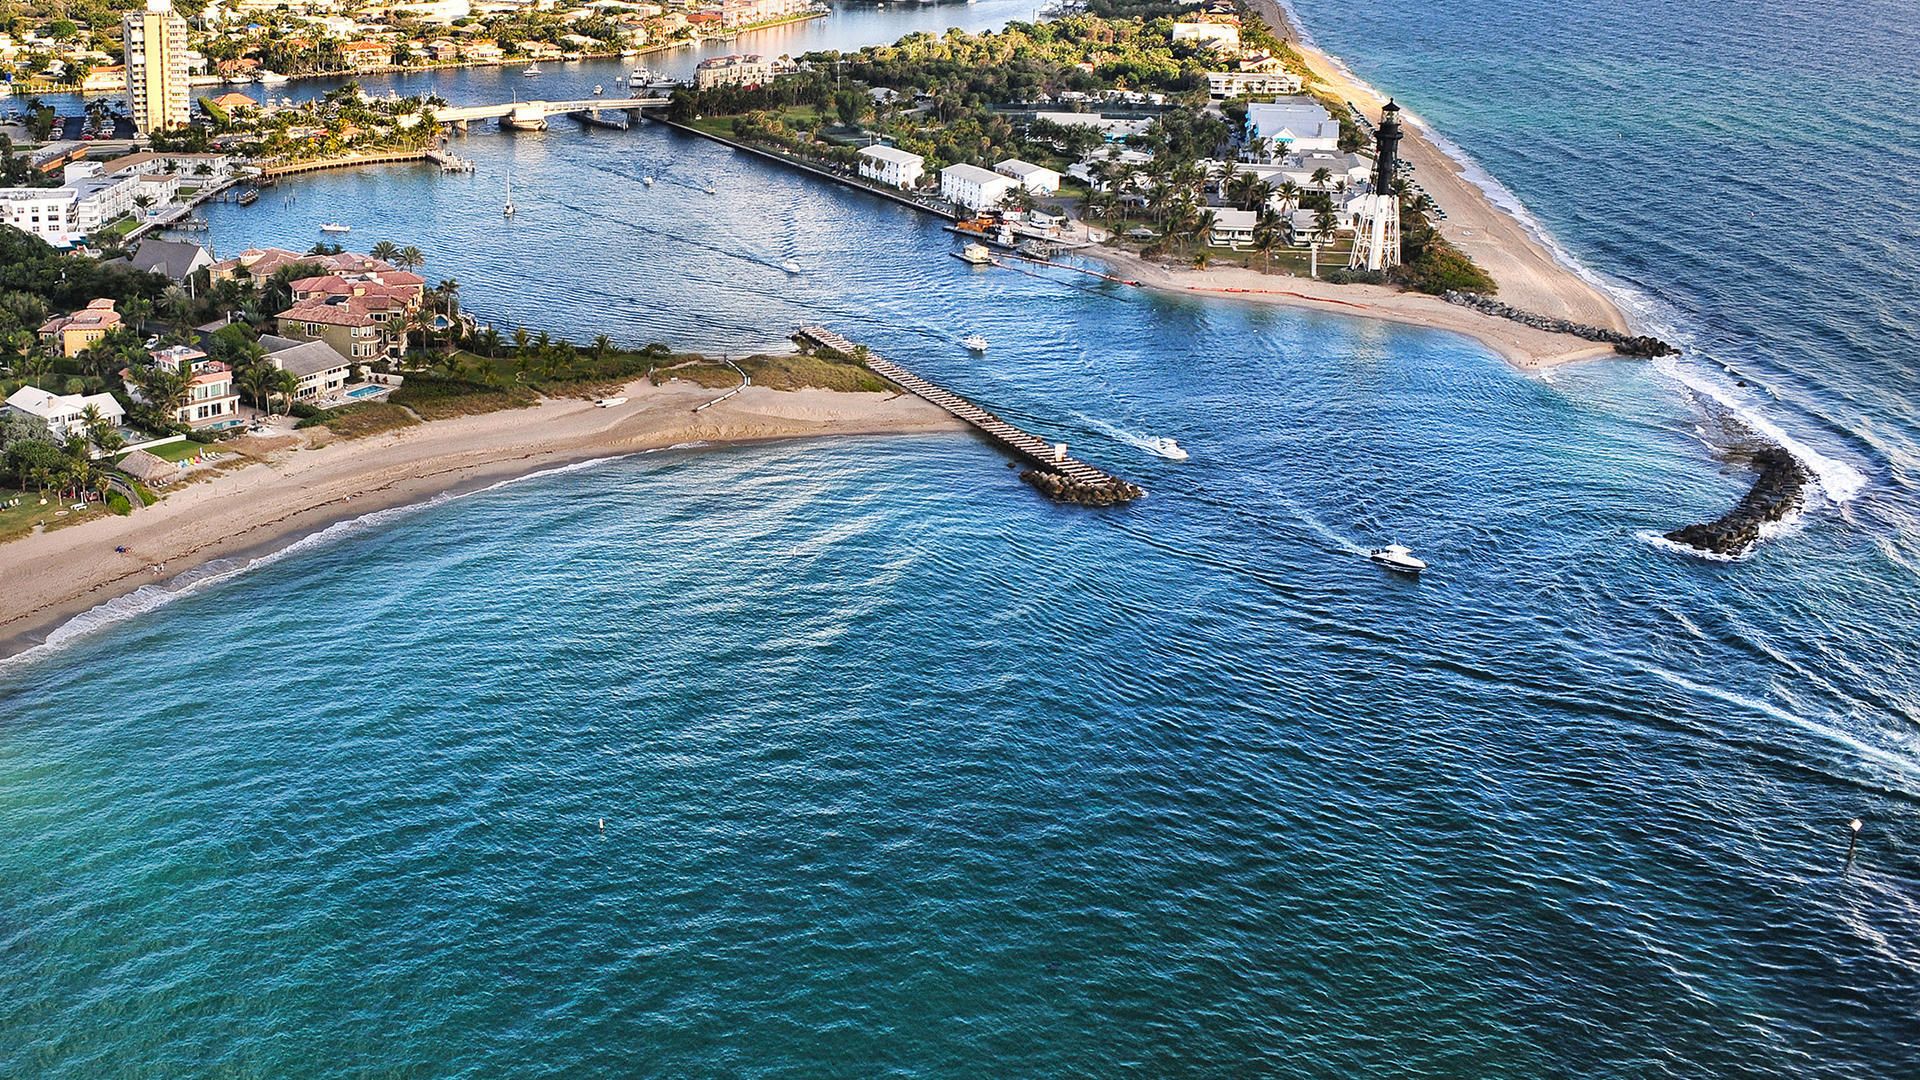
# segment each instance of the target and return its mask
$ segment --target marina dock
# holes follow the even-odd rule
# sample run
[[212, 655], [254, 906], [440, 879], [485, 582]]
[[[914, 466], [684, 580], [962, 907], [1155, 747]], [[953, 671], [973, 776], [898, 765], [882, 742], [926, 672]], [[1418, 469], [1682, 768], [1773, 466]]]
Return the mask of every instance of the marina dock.
[[890, 382], [934, 404], [982, 432], [998, 446], [1033, 467], [1021, 477], [1056, 500], [1101, 506], [1130, 501], [1145, 495], [1144, 489], [1067, 455], [1065, 443], [1055, 444], [1021, 429], [952, 392], [868, 351], [829, 329], [804, 325], [793, 336], [804, 347], [825, 348], [849, 357], [862, 357], [867, 368]]

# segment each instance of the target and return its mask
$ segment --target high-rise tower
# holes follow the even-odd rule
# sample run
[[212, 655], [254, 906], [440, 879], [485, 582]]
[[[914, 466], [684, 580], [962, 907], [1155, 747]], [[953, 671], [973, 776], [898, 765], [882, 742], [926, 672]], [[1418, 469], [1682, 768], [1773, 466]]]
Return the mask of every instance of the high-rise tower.
[[123, 43], [129, 101], [136, 127], [143, 133], [187, 124], [189, 120], [188, 45], [186, 22], [174, 12], [171, 0], [147, 0], [144, 11], [129, 12], [123, 19]]

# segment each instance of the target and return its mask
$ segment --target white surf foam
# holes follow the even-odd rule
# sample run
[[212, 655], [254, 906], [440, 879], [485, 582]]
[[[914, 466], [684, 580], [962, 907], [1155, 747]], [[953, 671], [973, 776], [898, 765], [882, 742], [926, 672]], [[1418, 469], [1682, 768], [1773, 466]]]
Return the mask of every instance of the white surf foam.
[[1733, 555], [1707, 551], [1670, 540], [1660, 533], [1652, 530], [1640, 530], [1634, 534], [1637, 539], [1657, 549], [1707, 561], [1731, 563], [1743, 560], [1751, 551]]

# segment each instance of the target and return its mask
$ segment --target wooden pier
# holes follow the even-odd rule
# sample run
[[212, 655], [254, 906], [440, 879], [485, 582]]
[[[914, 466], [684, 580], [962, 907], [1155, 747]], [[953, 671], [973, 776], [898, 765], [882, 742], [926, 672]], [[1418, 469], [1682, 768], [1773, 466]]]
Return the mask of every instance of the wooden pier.
[[804, 346], [829, 349], [846, 356], [861, 358], [868, 369], [909, 392], [936, 405], [982, 432], [996, 444], [1033, 467], [1021, 477], [1058, 501], [1097, 505], [1112, 505], [1141, 497], [1146, 492], [1137, 486], [1065, 454], [1065, 444], [1055, 444], [1019, 428], [954, 393], [868, 351], [831, 330], [816, 326], [803, 326], [793, 336]]

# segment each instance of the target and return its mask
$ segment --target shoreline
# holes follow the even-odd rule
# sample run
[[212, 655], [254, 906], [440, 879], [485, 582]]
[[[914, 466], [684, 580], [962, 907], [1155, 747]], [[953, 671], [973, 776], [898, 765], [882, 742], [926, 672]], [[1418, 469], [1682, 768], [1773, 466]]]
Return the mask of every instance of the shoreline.
[[[1413, 167], [1416, 181], [1448, 215], [1435, 221], [1438, 231], [1491, 276], [1499, 286], [1498, 300], [1538, 315], [1628, 333], [1633, 331], [1615, 300], [1560, 259], [1518, 217], [1495, 204], [1485, 190], [1467, 176], [1469, 166], [1441, 149], [1443, 138], [1416, 115], [1402, 111], [1404, 134], [1399, 156]], [[1308, 43], [1288, 11], [1276, 0], [1247, 0], [1250, 7], [1302, 58], [1315, 80], [1377, 124], [1388, 97], [1358, 78], [1328, 52]]]
[[1143, 288], [1167, 295], [1200, 296], [1287, 307], [1345, 317], [1371, 319], [1458, 334], [1475, 340], [1520, 370], [1535, 371], [1567, 363], [1618, 355], [1612, 345], [1593, 342], [1568, 334], [1546, 331], [1447, 302], [1437, 296], [1379, 285], [1352, 284], [1338, 285], [1316, 279], [1270, 274], [1236, 267], [1202, 270], [1166, 266], [1121, 249], [1097, 247], [1071, 253], [1108, 262], [1121, 276], [1137, 280]]
[[0, 546], [0, 565], [10, 572], [9, 610], [0, 616], [0, 662], [46, 644], [49, 635], [86, 613], [152, 585], [167, 586], [216, 560], [237, 560], [243, 566], [348, 520], [464, 494], [547, 469], [694, 443], [713, 448], [792, 439], [965, 432], [965, 426], [938, 408], [909, 394], [748, 388], [728, 401], [694, 414], [692, 408], [713, 398], [712, 390], [679, 380], [658, 387], [639, 379], [623, 388], [628, 404], [606, 411], [585, 400], [544, 398], [532, 407], [434, 421], [363, 439], [345, 440], [323, 434], [297, 449], [292, 436], [240, 441], [240, 448], [262, 459], [209, 479], [180, 484], [154, 505], [124, 517], [105, 515], [51, 532], [37, 532]]

